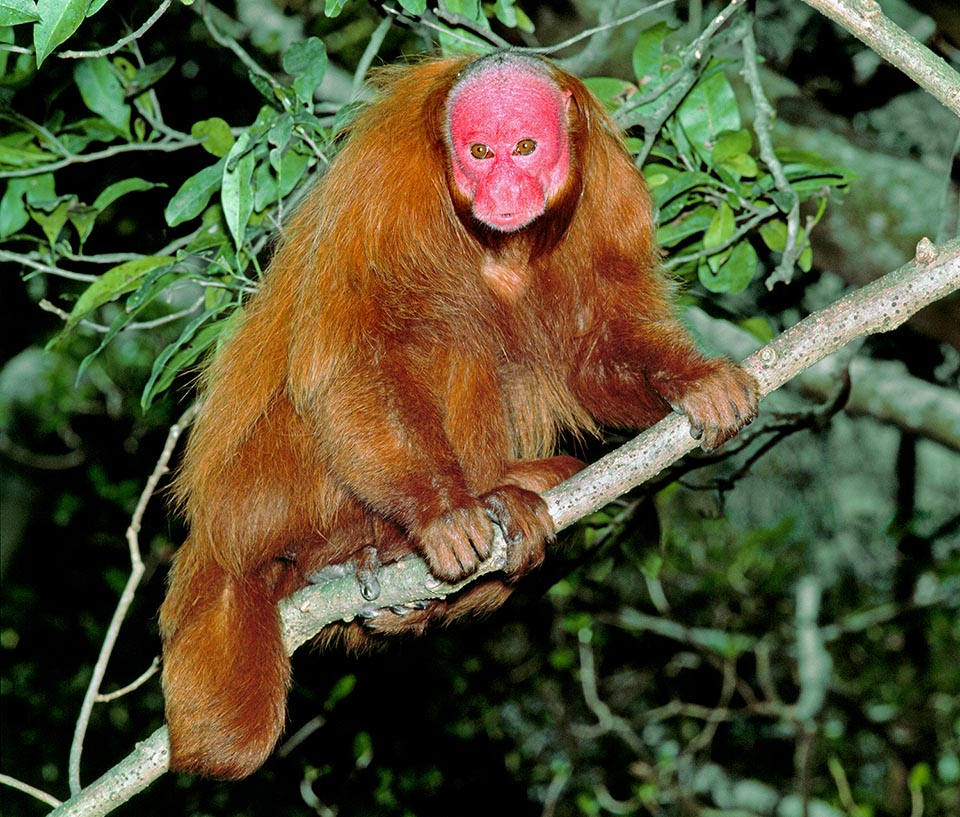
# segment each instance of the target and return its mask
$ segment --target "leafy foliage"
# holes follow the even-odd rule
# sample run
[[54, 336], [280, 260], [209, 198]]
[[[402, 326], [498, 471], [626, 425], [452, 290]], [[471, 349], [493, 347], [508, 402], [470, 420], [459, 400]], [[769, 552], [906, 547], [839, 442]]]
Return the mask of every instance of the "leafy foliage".
[[[90, 116], [54, 117], [40, 124], [15, 116], [16, 129], [2, 142], [10, 150], [0, 154], [0, 169], [14, 179], [0, 203], [0, 237], [16, 248], [31, 243], [29, 223], [39, 226], [47, 242], [25, 255], [53, 264], [83, 248], [99, 216], [121, 196], [151, 188], [152, 182], [127, 177], [106, 187], [89, 206], [75, 194], [56, 194], [56, 169], [100, 155], [104, 161], [128, 151], [187, 150], [199, 145], [218, 160], [179, 182], [162, 211], [168, 227], [188, 230], [154, 251], [133, 255], [99, 275], [77, 299], [64, 328], [69, 332], [112, 302], [124, 304], [81, 370], [121, 331], [134, 325], [139, 315], [187, 287], [201, 287], [204, 294], [165, 351], [158, 356], [141, 398], [145, 409], [215, 344], [221, 321], [257, 283], [263, 246], [311, 173], [321, 172], [335, 150], [334, 138], [350, 113], [349, 105], [324, 115], [313, 102], [328, 65], [323, 41], [312, 37], [291, 44], [280, 57], [284, 74], [275, 77], [254, 66], [247, 77], [265, 101], [252, 123], [232, 127], [219, 116], [193, 122], [188, 133], [173, 131], [164, 124], [161, 102], [165, 75], [174, 64], [169, 56], [135, 66], [128, 55], [78, 59], [73, 76], [76, 91]], [[645, 171], [661, 213], [659, 237], [679, 275], [696, 276], [711, 293], [736, 293], [748, 287], [758, 269], [757, 238], [779, 253], [786, 246], [785, 201], [770, 172], [757, 160], [723, 61], [713, 57], [690, 69], [686, 52], [669, 48], [670, 28], [661, 22], [641, 34], [633, 51], [633, 68], [641, 88], [618, 80], [598, 79], [587, 81], [606, 102], [615, 120], [626, 129], [643, 128], [649, 152], [634, 138], [629, 144], [643, 154]], [[849, 183], [850, 174], [815, 157], [784, 153], [778, 157], [798, 198], [818, 197], [822, 215], [826, 191]], [[447, 12], [464, 17], [484, 32], [490, 25], [479, 3], [446, 3]], [[493, 10], [500, 24], [522, 27], [529, 25], [512, 3], [497, 3]], [[423, 15], [424, 3], [400, 3], [406, 14]], [[203, 16], [208, 27], [222, 37], [221, 25], [212, 14]], [[465, 44], [440, 36], [441, 47], [461, 49]], [[327, 15], [339, 15], [345, 3], [326, 4]], [[809, 270], [810, 252], [807, 244], [799, 265]], [[61, 15], [76, 14], [74, 4], [64, 3]], [[34, 30], [50, 18], [46, 10]]]

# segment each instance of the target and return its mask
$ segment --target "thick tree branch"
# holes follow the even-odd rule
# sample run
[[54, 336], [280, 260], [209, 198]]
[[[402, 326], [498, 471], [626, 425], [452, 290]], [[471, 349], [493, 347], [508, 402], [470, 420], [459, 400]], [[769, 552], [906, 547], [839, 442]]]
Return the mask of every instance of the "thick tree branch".
[[909, 76], [920, 86], [960, 117], [960, 75], [948, 65], [944, 59], [935, 54], [883, 14], [880, 4], [877, 0], [804, 0], [807, 4], [816, 9], [853, 34], [887, 61]]
[[[743, 365], [756, 376], [764, 396], [856, 338], [895, 329], [918, 310], [960, 288], [960, 238], [938, 248], [923, 240], [914, 261], [858, 290], [804, 320], [745, 360]], [[671, 415], [544, 496], [559, 530], [663, 470], [696, 446], [683, 416]], [[51, 817], [100, 817], [125, 802], [166, 771], [170, 760], [167, 732], [164, 726], [138, 745], [133, 753], [95, 782], [51, 812]], [[352, 619], [367, 602], [361, 596], [356, 580], [348, 576], [322, 586], [304, 589], [280, 604], [286, 643], [290, 653], [330, 623]], [[462, 587], [442, 584], [432, 578], [421, 559], [411, 558], [382, 569], [380, 604], [386, 606], [446, 595]], [[503, 566], [503, 541], [496, 545], [494, 554], [471, 581]]]

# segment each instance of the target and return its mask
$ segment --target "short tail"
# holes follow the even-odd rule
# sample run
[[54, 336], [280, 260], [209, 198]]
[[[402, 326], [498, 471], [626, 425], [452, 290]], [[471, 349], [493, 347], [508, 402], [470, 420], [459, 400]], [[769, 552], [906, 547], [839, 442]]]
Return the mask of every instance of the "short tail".
[[249, 775], [263, 764], [272, 751], [284, 727], [286, 699], [292, 670], [282, 640], [276, 604], [265, 577], [255, 574], [236, 578], [211, 561], [199, 559], [188, 541], [178, 552], [172, 572], [170, 586], [159, 616], [163, 642], [163, 683], [166, 717], [171, 741], [171, 768], [177, 771], [225, 779], [238, 779]]

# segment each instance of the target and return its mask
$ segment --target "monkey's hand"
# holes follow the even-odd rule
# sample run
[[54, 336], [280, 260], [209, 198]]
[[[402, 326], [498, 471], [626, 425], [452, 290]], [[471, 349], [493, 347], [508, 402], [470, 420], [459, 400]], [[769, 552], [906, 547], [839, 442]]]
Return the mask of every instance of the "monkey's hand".
[[546, 546], [555, 540], [556, 529], [545, 502], [539, 494], [516, 485], [507, 484], [497, 488], [482, 497], [483, 502], [502, 530], [507, 544], [507, 563], [504, 570], [510, 576], [516, 579], [541, 564], [545, 557]]
[[707, 374], [690, 384], [673, 405], [675, 410], [686, 414], [690, 423], [692, 436], [701, 441], [701, 447], [707, 451], [713, 450], [731, 438], [743, 427], [757, 416], [759, 387], [755, 379], [730, 359], [718, 358], [710, 362], [715, 364], [714, 368]]
[[440, 580], [452, 583], [459, 581], [476, 572], [479, 564], [490, 555], [493, 533], [493, 522], [482, 502], [473, 496], [465, 495], [455, 505], [437, 516], [411, 530], [412, 537], [433, 575]]
[[546, 543], [554, 537], [554, 525], [543, 500], [538, 494], [515, 485], [503, 485], [489, 492], [479, 499], [472, 498], [412, 532], [432, 574], [443, 581], [456, 582], [474, 573], [482, 561], [490, 555], [495, 523], [502, 528], [507, 544], [507, 558], [506, 573], [520, 575], [538, 565], [544, 558]]

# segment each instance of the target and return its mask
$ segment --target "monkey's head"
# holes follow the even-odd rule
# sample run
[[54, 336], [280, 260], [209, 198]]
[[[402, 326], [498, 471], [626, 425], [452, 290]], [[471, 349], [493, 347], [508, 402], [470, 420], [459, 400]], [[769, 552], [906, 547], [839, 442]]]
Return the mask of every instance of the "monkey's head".
[[467, 205], [474, 218], [495, 231], [510, 233], [525, 227], [544, 213], [552, 200], [564, 187], [570, 172], [569, 116], [572, 94], [558, 86], [548, 65], [535, 57], [509, 52], [486, 56], [472, 62], [462, 71], [446, 99], [446, 136], [456, 197], [461, 208]]

